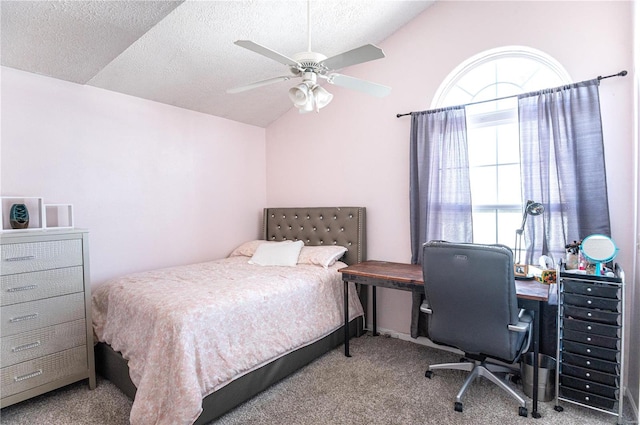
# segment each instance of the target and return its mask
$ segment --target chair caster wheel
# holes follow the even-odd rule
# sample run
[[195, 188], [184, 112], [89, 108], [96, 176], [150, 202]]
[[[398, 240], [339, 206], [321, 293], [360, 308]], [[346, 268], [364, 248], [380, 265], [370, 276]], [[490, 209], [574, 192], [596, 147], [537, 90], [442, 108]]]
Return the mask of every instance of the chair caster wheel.
[[555, 405], [557, 406], [554, 406], [554, 410], [558, 412], [561, 412], [565, 409], [561, 406], [559, 405]]
[[463, 406], [461, 402], [455, 402], [454, 406], [454, 410], [458, 412], [462, 412], [463, 410]]
[[433, 375], [433, 372], [429, 370], [428, 369], [425, 373], [425, 377], [431, 379]]
[[523, 406], [519, 407], [519, 412], [518, 412], [520, 416], [527, 417], [528, 415], [528, 409], [525, 407], [521, 407]]

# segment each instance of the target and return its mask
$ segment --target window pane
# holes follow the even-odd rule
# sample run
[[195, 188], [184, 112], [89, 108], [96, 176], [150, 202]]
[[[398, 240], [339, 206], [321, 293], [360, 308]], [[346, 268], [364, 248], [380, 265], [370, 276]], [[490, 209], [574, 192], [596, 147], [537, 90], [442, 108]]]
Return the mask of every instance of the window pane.
[[522, 200], [520, 178], [520, 167], [518, 163], [513, 165], [501, 165], [497, 167], [498, 182], [497, 189], [497, 203], [503, 205], [518, 205], [522, 204]]
[[521, 213], [514, 211], [505, 211], [501, 210], [498, 215], [497, 243], [503, 244], [513, 249], [514, 247], [516, 230], [520, 228], [521, 220]]
[[494, 127], [484, 127], [469, 130], [467, 135], [468, 139], [469, 157], [469, 163], [470, 167], [474, 167], [492, 164], [496, 164], [496, 131]]
[[472, 215], [473, 219], [473, 243], [481, 243], [492, 244], [496, 242], [496, 214], [495, 210], [474, 212]]
[[517, 123], [510, 124], [502, 125], [496, 127], [497, 135], [497, 163], [501, 164], [516, 163], [520, 162], [519, 132]]
[[470, 169], [470, 173], [472, 201], [473, 205], [495, 205], [498, 197], [497, 195], [496, 168], [494, 167], [477, 167]]

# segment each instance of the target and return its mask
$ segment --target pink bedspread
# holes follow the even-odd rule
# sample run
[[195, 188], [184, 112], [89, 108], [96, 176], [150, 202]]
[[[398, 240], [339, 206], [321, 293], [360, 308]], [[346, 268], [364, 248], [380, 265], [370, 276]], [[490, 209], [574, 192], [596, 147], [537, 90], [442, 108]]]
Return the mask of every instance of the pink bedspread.
[[[337, 263], [328, 269], [312, 265], [299, 265], [295, 267], [265, 267], [247, 264], [248, 257], [240, 256], [204, 263], [139, 273], [112, 280], [98, 287], [93, 293], [93, 315], [94, 329], [98, 339], [109, 344], [129, 361], [130, 376], [138, 391], [129, 417], [132, 425], [161, 424], [192, 424], [200, 414], [202, 398], [239, 377], [302, 346], [315, 342], [343, 325], [343, 283], [337, 270], [345, 264]], [[364, 313], [352, 283], [350, 291], [350, 320]]]

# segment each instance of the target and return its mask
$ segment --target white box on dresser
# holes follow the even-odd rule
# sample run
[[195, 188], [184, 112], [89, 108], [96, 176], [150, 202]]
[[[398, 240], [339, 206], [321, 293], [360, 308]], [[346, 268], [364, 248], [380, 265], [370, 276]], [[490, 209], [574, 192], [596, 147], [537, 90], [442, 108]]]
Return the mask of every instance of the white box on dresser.
[[0, 233], [0, 277], [1, 281], [0, 304], [0, 376], [0, 407], [5, 407], [77, 381], [89, 378], [89, 389], [95, 388], [96, 383], [93, 344], [89, 271], [88, 234], [86, 230], [78, 229], [26, 231], [9, 231]]

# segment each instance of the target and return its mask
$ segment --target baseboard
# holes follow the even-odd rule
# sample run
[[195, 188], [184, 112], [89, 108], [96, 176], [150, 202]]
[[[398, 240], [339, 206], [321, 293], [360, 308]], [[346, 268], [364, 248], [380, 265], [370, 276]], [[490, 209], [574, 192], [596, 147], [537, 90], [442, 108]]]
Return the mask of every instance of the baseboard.
[[[391, 337], [429, 347], [451, 352], [459, 355], [463, 355], [465, 354], [461, 351], [452, 347], [448, 347], [435, 344], [432, 341], [425, 337], [419, 337], [415, 338], [411, 337], [411, 335], [383, 328], [378, 327], [377, 332], [382, 336]], [[368, 326], [364, 329], [371, 332], [372, 330], [371, 326]]]

